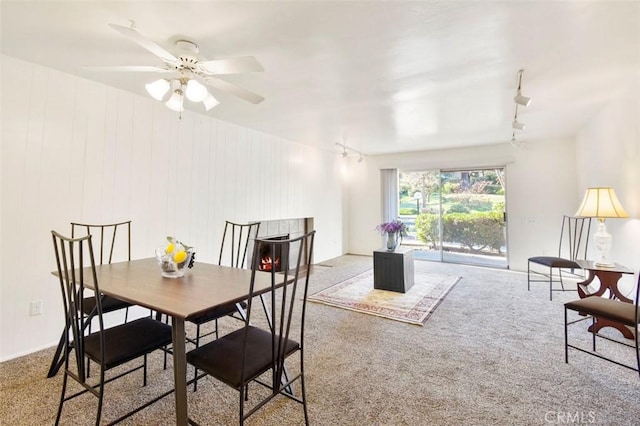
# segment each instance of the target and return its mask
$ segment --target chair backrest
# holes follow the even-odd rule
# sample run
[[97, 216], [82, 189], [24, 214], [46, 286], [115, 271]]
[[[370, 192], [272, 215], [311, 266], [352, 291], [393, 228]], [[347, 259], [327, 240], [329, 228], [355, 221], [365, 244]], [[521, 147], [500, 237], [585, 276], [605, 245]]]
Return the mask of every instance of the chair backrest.
[[566, 216], [563, 216], [558, 256], [564, 258], [574, 261], [579, 259], [586, 260], [591, 224], [591, 218]]
[[260, 222], [253, 222], [245, 224], [241, 224], [225, 221], [225, 226], [221, 244], [218, 264], [238, 268], [244, 268], [246, 264], [248, 250], [250, 245], [257, 236], [259, 231]]
[[[105, 263], [111, 264], [113, 260], [114, 250], [117, 246], [119, 255], [117, 257], [125, 260], [124, 256], [126, 253], [126, 260], [131, 261], [131, 221], [126, 221], [122, 222], [109, 224], [91, 224], [71, 222], [71, 237], [73, 238], [79, 235], [93, 235], [92, 243], [94, 250], [99, 253], [98, 262], [99, 266]], [[116, 235], [120, 235], [117, 240]]]
[[[257, 274], [269, 274], [271, 281], [271, 288], [268, 294], [264, 296], [270, 303], [264, 309], [267, 314], [271, 324], [273, 363], [273, 376], [274, 384], [281, 383], [287, 347], [286, 342], [290, 339], [298, 342], [301, 351], [303, 344], [306, 307], [315, 231], [312, 231], [299, 237], [286, 240], [255, 240], [254, 251], [255, 257], [263, 245], [271, 245], [271, 252], [280, 251], [285, 254], [287, 269], [277, 272], [275, 268], [271, 268], [268, 272], [260, 270], [258, 262], [253, 262], [249, 296], [247, 300], [245, 331], [252, 327], [252, 309], [255, 305], [254, 285]], [[247, 353], [246, 348], [243, 352], [246, 357], [252, 357]]]
[[[82, 314], [85, 301], [85, 287], [88, 282], [93, 286], [96, 310], [101, 338], [101, 348], [104, 352], [104, 337], [102, 332], [104, 328], [102, 313], [102, 304], [96, 275], [92, 239], [91, 234], [76, 239], [63, 236], [55, 231], [51, 231], [53, 242], [58, 274], [63, 302], [67, 334], [65, 340], [64, 353], [68, 355], [65, 359], [66, 368], [69, 369], [69, 354], [70, 344], [74, 348], [77, 371], [73, 371], [80, 382], [84, 383], [86, 379], [84, 348], [84, 334], [85, 322]], [[86, 267], [87, 262], [90, 266]]]

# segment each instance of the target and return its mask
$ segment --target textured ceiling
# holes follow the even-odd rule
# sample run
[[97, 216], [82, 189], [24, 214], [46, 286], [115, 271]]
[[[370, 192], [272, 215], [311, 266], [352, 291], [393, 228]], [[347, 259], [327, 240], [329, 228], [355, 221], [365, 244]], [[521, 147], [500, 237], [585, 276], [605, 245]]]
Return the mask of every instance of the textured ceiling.
[[[143, 85], [155, 78], [153, 74], [94, 71], [85, 66], [136, 65], [163, 65], [159, 59], [110, 28], [109, 23], [128, 26], [131, 19], [139, 32], [171, 52], [175, 39], [189, 39], [199, 44], [201, 56], [209, 60], [249, 55], [257, 57], [266, 72], [223, 77], [267, 98], [258, 105], [212, 90], [221, 103], [206, 115], [278, 136], [327, 149], [337, 149], [335, 142], [342, 142], [366, 154], [373, 154], [503, 143], [510, 141], [518, 69], [524, 68], [523, 94], [534, 99], [529, 107], [519, 109], [519, 121], [527, 124], [526, 131], [516, 133], [517, 141], [526, 142], [574, 135], [606, 102], [640, 94], [640, 2], [589, 1], [521, 2], [460, 1], [280, 2], [111, 1], [106, 2], [1, 1], [1, 47], [2, 53], [147, 96]], [[186, 108], [205, 114], [202, 107], [193, 103]]]

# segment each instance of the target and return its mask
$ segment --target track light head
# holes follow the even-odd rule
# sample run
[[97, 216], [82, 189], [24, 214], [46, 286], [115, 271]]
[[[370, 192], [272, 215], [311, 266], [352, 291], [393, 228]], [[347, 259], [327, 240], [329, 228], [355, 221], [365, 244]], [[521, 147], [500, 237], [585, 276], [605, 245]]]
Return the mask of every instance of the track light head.
[[513, 98], [516, 104], [521, 105], [527, 107], [529, 106], [531, 102], [531, 98], [524, 96], [519, 93]]
[[512, 125], [513, 129], [522, 130], [526, 129], [525, 128], [525, 124], [523, 123], [518, 122], [516, 118], [512, 123]]
[[520, 69], [518, 72], [518, 80], [517, 93], [515, 97], [513, 98], [515, 103], [519, 105], [521, 105], [527, 107], [529, 106], [531, 102], [531, 98], [522, 95], [521, 92], [522, 77], [524, 72], [524, 69]]
[[343, 152], [341, 153], [341, 157], [344, 158], [347, 156], [348, 156], [348, 155], [347, 151], [343, 149]]

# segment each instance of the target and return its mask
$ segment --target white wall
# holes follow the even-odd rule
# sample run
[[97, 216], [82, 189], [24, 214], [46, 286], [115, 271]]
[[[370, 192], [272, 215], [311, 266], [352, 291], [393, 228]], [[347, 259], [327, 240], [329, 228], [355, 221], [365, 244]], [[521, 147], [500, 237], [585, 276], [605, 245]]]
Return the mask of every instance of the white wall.
[[[132, 219], [132, 254], [134, 258], [150, 257], [167, 235], [173, 235], [196, 247], [199, 261], [215, 262], [225, 219], [237, 221], [313, 217], [317, 232], [314, 259], [320, 261], [343, 254], [343, 202], [342, 179], [336, 155], [186, 111], [181, 119], [159, 102], [2, 55], [2, 125], [0, 309], [0, 361], [56, 344], [63, 326], [59, 289], [50, 272], [55, 269], [50, 231], [70, 232], [69, 221], [101, 223]], [[29, 317], [29, 307], [32, 300], [44, 300], [44, 315]]]
[[630, 98], [611, 103], [601, 110], [596, 116], [591, 119], [577, 137], [577, 170], [579, 187], [582, 192], [588, 187], [607, 186], [613, 187], [621, 203], [629, 215], [629, 219], [610, 219], [606, 221], [607, 230], [613, 236], [613, 246], [611, 252], [611, 259], [628, 267], [636, 272], [636, 277], [624, 276], [624, 283], [628, 289], [636, 282], [638, 270], [640, 269], [640, 101], [637, 100], [640, 95], [640, 82], [629, 89]]
[[[558, 237], [562, 214], [575, 214], [587, 186], [613, 186], [631, 218], [607, 221], [607, 228], [614, 238], [613, 259], [633, 270], [636, 275], [625, 275], [620, 284], [629, 295], [637, 279], [640, 266], [640, 101], [639, 84], [635, 84], [629, 91], [629, 99], [612, 102], [595, 116], [587, 119], [585, 127], [575, 138], [528, 142], [519, 149], [507, 144], [482, 147], [368, 157], [364, 163], [350, 162], [348, 183], [349, 203], [349, 252], [357, 254], [370, 254], [382, 243], [374, 228], [381, 221], [380, 168], [395, 168], [410, 170], [442, 169], [464, 167], [506, 166], [509, 260], [510, 269], [526, 271], [528, 256], [557, 253]], [[591, 250], [589, 258], [595, 259], [595, 251]]]
[[353, 176], [348, 182], [350, 205], [349, 227], [350, 231], [349, 252], [368, 255], [382, 243], [374, 228], [381, 220], [379, 168], [397, 168], [405, 170], [417, 170], [506, 166], [509, 264], [512, 270], [526, 270], [528, 256], [556, 253], [562, 214], [574, 214], [580, 202], [582, 193], [577, 188], [574, 141], [570, 139], [530, 142], [519, 148], [506, 144], [470, 148], [420, 152], [372, 157], [367, 157], [366, 165], [354, 164]]

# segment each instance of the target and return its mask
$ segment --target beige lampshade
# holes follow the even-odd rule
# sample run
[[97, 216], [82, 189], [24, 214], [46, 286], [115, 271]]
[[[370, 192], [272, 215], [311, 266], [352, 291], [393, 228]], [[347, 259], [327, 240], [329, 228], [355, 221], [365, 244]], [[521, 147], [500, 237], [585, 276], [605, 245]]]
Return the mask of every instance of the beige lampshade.
[[627, 218], [629, 216], [620, 203], [613, 188], [603, 187], [588, 188], [585, 193], [582, 203], [575, 216], [583, 217], [608, 218]]

